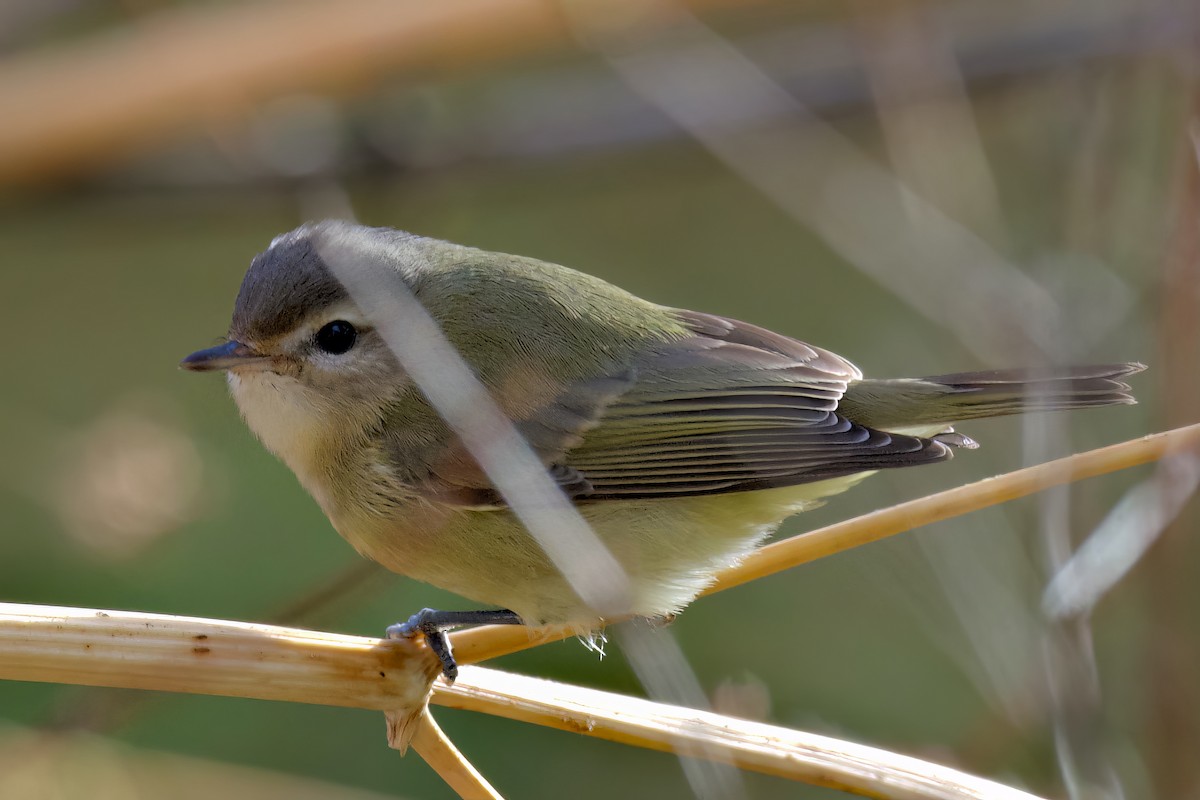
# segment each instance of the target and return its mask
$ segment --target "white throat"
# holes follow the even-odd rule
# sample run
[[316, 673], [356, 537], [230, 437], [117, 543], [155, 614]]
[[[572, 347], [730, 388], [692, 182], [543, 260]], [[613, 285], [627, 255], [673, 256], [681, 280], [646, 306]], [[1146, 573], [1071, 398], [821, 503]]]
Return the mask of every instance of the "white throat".
[[332, 510], [332, 502], [323, 467], [333, 455], [332, 451], [337, 445], [337, 428], [333, 423], [337, 417], [305, 386], [292, 378], [267, 371], [237, 373], [230, 371], [227, 380], [233, 397], [248, 426], [269, 450], [283, 461], [297, 476], [302, 484], [318, 501], [328, 515]]

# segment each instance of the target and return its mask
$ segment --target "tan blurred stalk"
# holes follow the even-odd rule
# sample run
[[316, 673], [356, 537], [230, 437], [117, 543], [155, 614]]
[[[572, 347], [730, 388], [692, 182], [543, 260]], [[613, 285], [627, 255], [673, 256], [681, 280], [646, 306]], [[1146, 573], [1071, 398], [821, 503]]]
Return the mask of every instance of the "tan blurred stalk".
[[0, 722], [0, 796], [8, 800], [67, 800], [72, 797], [99, 800], [149, 800], [159, 798], [174, 800], [212, 800], [216, 798], [251, 798], [261, 800], [412, 800], [412, 794], [373, 791], [302, 775], [167, 752], [151, 746], [141, 747], [83, 731], [24, 727]]
[[[559, 0], [459, 0], [434, 4], [419, 0], [263, 0], [250, 4], [225, 4], [175, 9], [146, 16], [129, 25], [57, 47], [11, 56], [0, 63], [0, 185], [60, 176], [163, 139], [184, 128], [242, 113], [268, 98], [290, 92], [347, 92], [367, 86], [392, 73], [412, 78], [573, 46]], [[688, 0], [695, 9], [760, 4], [766, 0]]]
[[[1192, 502], [1165, 533], [1159, 546], [1149, 552], [1141, 575], [1148, 602], [1144, 657], [1147, 698], [1146, 721], [1148, 743], [1145, 753], [1159, 798], [1194, 796], [1197, 790], [1196, 747], [1200, 737], [1200, 686], [1195, 678], [1200, 672], [1200, 616], [1194, 598], [1197, 565], [1200, 561], [1200, 544], [1195, 535], [1200, 519], [1200, 512]], [[1163, 269], [1159, 338], [1164, 419], [1171, 425], [1195, 419], [1200, 403], [1200, 301], [1200, 111], [1200, 84], [1193, 76], [1190, 91], [1193, 102], [1175, 160], [1177, 180], [1173, 231]]]

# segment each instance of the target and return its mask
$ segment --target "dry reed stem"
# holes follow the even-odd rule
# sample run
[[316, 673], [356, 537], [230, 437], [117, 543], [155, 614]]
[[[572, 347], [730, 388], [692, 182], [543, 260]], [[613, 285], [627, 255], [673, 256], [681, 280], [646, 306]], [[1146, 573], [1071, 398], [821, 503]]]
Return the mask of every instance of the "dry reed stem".
[[266, 625], [155, 614], [7, 603], [0, 603], [0, 679], [144, 689], [387, 710], [414, 718], [423, 710], [440, 664], [418, 640], [382, 640]]
[[[387, 641], [272, 626], [150, 614], [0, 603], [0, 679], [172, 691], [376, 709], [388, 712], [390, 733], [400, 714], [411, 744], [463, 798], [495, 798], [499, 796], [457, 752], [427, 714], [425, 699], [438, 664], [421, 643], [411, 640]], [[435, 702], [594, 735], [605, 739], [728, 762], [746, 768], [890, 800], [1029, 800], [1029, 795], [934, 764], [832, 739], [692, 710], [468, 666], [452, 688], [439, 683], [434, 689]]]
[[694, 757], [716, 758], [738, 767], [860, 795], [898, 800], [1033, 800], [1036, 796], [949, 768], [875, 748], [786, 728], [478, 667], [464, 667], [454, 686], [437, 685], [433, 701], [441, 705], [487, 713], [627, 744]]
[[463, 800], [504, 800], [501, 796], [465, 758], [440, 728], [426, 707], [419, 718], [417, 731], [411, 740], [411, 745]]
[[[704, 594], [710, 594], [919, 527], [1035, 493], [1043, 489], [1155, 461], [1172, 452], [1200, 449], [1200, 423], [1062, 458], [910, 501], [767, 545], [747, 557], [740, 565], [719, 574], [715, 583]], [[456, 633], [451, 637], [459, 663], [475, 663], [571, 636], [571, 629], [549, 628], [534, 631], [504, 626], [485, 626]]]
[[440, 664], [418, 640], [381, 640], [265, 625], [162, 615], [61, 607], [0, 603], [0, 679], [156, 690], [322, 704], [384, 710], [388, 716], [389, 744], [403, 751], [410, 743], [463, 798], [494, 800], [500, 797], [449, 743], [428, 714], [427, 700]]

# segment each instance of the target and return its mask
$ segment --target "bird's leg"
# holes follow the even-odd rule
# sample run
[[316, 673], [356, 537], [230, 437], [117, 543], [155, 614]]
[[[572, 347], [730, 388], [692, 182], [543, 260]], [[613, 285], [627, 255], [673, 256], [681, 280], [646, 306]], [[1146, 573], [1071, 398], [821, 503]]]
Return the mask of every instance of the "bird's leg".
[[457, 676], [458, 666], [454, 658], [447, 631], [467, 625], [489, 624], [523, 625], [521, 618], [510, 610], [444, 611], [425, 608], [410, 617], [407, 621], [389, 626], [385, 633], [387, 638], [409, 638], [420, 634], [424, 635], [429, 648], [436, 654], [442, 665], [442, 673], [448, 682], [453, 683]]

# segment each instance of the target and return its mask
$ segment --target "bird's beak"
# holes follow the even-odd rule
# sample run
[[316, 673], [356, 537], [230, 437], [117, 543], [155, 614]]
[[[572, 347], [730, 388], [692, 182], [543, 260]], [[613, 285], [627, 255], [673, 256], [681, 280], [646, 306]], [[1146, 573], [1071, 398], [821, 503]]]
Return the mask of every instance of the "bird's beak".
[[225, 370], [247, 367], [253, 369], [262, 369], [271, 365], [271, 358], [236, 340], [232, 340], [223, 344], [195, 352], [183, 359], [180, 364], [181, 368], [197, 372]]

